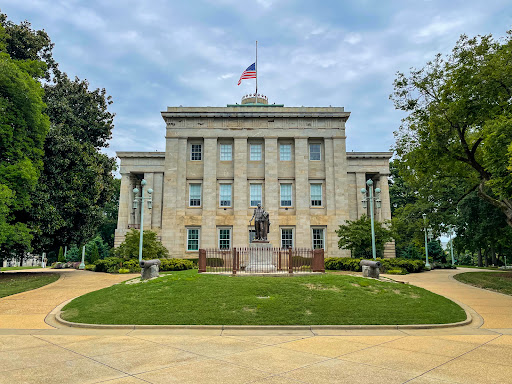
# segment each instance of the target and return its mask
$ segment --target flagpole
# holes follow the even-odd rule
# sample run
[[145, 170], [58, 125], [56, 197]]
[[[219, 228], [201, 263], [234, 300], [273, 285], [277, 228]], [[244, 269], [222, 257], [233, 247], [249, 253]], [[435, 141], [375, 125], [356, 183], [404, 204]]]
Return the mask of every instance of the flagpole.
[[256, 42], [256, 59], [255, 63], [256, 75], [256, 94], [255, 92], [256, 98], [256, 105], [258, 102], [258, 95], [257, 97], [258, 87], [257, 78], [258, 74], [257, 63], [257, 40]]

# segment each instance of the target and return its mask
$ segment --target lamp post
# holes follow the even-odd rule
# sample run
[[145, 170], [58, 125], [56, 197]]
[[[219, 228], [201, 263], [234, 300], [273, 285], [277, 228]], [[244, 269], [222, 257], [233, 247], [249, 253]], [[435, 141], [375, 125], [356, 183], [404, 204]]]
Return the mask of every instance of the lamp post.
[[151, 195], [153, 191], [150, 187], [147, 191], [148, 193], [148, 197], [144, 197], [144, 193], [145, 187], [147, 183], [146, 180], [142, 179], [141, 184], [141, 196], [137, 196], [138, 192], [139, 192], [138, 188], [134, 188], [133, 191], [134, 194], [133, 209], [136, 210], [138, 206], [138, 202], [141, 201], [140, 229], [139, 252], [139, 264], [142, 260], [143, 238], [144, 203], [144, 200], [147, 200], [148, 209], [152, 209], [152, 202]]
[[428, 258], [428, 246], [427, 233], [426, 214], [424, 213], [422, 214], [424, 223], [425, 242], [426, 260], [425, 265], [426, 267], [430, 267], [430, 264]]
[[453, 242], [452, 237], [454, 234], [454, 232], [453, 227], [450, 226], [447, 231], [447, 235], [449, 236], [451, 256], [452, 264], [452, 267], [455, 263], [453, 252]]
[[372, 253], [373, 259], [376, 259], [375, 231], [374, 226], [374, 201], [377, 208], [381, 208], [380, 192], [380, 188], [375, 188], [375, 197], [373, 194], [373, 180], [369, 179], [366, 183], [368, 187], [368, 194], [365, 188], [360, 189], [363, 196], [362, 202], [363, 204], [363, 208], [367, 208], [367, 202], [371, 203], [370, 204], [370, 209], [371, 229], [372, 249]]

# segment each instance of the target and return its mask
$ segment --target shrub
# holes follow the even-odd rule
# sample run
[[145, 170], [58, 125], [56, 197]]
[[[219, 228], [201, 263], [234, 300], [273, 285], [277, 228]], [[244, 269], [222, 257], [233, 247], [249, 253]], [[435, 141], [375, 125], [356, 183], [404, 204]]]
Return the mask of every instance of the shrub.
[[110, 257], [102, 260], [98, 260], [95, 265], [96, 265], [95, 270], [97, 272], [107, 272], [111, 273], [116, 272], [121, 266], [123, 259], [115, 257]]
[[59, 249], [58, 258], [58, 262], [64, 262], [67, 260], [65, 260], [63, 251], [62, 246]]
[[118, 270], [118, 273], [121, 274], [126, 274], [130, 273], [130, 270], [125, 268], [122, 268]]
[[123, 269], [127, 269], [131, 272], [140, 272], [141, 268], [139, 264], [139, 263], [138, 259], [130, 259], [132, 260], [123, 261], [122, 263], [122, 267]]
[[455, 269], [457, 268], [450, 263], [442, 263], [434, 262], [432, 263], [431, 264], [431, 269]]
[[[390, 270], [395, 269], [400, 269], [404, 270], [408, 273], [414, 273], [421, 272], [424, 268], [424, 262], [421, 260], [414, 260], [394, 258], [388, 259], [382, 259], [378, 258], [376, 259], [382, 263], [381, 273], [385, 273]], [[344, 258], [340, 257], [340, 258], [331, 257], [325, 259], [325, 269], [330, 270], [362, 271], [360, 264], [361, 259]]]
[[223, 267], [224, 265], [224, 259], [222, 258], [206, 258], [206, 266], [213, 267]]
[[57, 262], [53, 264], [52, 267], [54, 269], [62, 269], [65, 264], [60, 262]]
[[87, 264], [85, 267], [85, 269], [91, 271], [95, 271], [95, 265], [93, 264]]
[[161, 261], [160, 270], [163, 271], [176, 271], [192, 269], [194, 268], [194, 264], [191, 260], [181, 259], [162, 259]]
[[407, 272], [401, 268], [397, 268], [395, 269], [391, 269], [387, 270], [386, 274], [402, 275], [407, 274]]

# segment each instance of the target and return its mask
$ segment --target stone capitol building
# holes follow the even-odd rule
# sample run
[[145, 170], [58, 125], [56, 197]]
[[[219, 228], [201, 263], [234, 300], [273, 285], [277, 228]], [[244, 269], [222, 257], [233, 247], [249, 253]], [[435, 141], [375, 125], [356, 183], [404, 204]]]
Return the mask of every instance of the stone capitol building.
[[[335, 230], [347, 220], [355, 220], [363, 214], [369, 215], [369, 207], [363, 208], [361, 189], [366, 187], [366, 180], [372, 179], [381, 190], [382, 207], [375, 210], [375, 218], [380, 221], [391, 219], [388, 183], [390, 152], [346, 152], [345, 124], [351, 114], [342, 107], [289, 107], [269, 103], [265, 96], [246, 95], [241, 103], [219, 107], [169, 107], [161, 114], [166, 126], [166, 152], [117, 152], [120, 162], [121, 184], [118, 223], [115, 235], [115, 246], [119, 245], [131, 228], [140, 228], [140, 204], [133, 210], [133, 188], [140, 188], [141, 179], [147, 180], [147, 188], [153, 188], [152, 209], [144, 208], [144, 230], [155, 231], [173, 258], [197, 257], [199, 248], [218, 248], [247, 247], [254, 237], [254, 223], [248, 223], [259, 202], [269, 214], [271, 223], [268, 238], [273, 247], [324, 248], [326, 257], [350, 256], [350, 251], [338, 249], [338, 237]], [[387, 243], [384, 253], [385, 257], [394, 257], [394, 243]]]

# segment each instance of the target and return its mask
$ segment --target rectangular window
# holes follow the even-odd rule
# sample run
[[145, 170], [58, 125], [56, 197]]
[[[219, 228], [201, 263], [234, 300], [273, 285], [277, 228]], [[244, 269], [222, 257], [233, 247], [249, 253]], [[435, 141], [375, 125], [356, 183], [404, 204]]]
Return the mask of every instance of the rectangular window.
[[187, 231], [187, 250], [190, 251], [198, 251], [199, 249], [199, 228], [188, 228]]
[[250, 147], [250, 161], [261, 161], [262, 159], [262, 145], [260, 144], [251, 144]]
[[232, 161], [232, 145], [230, 144], [221, 144], [220, 147], [220, 160], [223, 161]]
[[262, 185], [260, 184], [250, 184], [250, 204], [252, 207], [257, 206], [257, 205], [262, 203]]
[[318, 161], [321, 160], [321, 145], [319, 144], [311, 144], [309, 145], [310, 153], [310, 160]]
[[280, 160], [283, 161], [291, 161], [291, 144], [280, 144]]
[[324, 247], [324, 229], [322, 228], [313, 228], [312, 231], [313, 249], [323, 249]]
[[290, 228], [282, 228], [281, 231], [281, 248], [285, 249], [292, 248], [293, 248], [293, 230]]
[[311, 184], [310, 187], [311, 202], [311, 206], [322, 206], [322, 184]]
[[280, 184], [280, 205], [283, 207], [291, 207], [292, 205], [292, 185], [290, 184]]
[[220, 229], [219, 230], [219, 249], [230, 249], [231, 243], [231, 229], [229, 228], [222, 228]]
[[191, 147], [191, 160], [194, 161], [201, 161], [202, 159], [202, 145], [200, 144], [192, 144]]
[[230, 184], [220, 184], [220, 206], [223, 207], [231, 207], [232, 195], [232, 185]]
[[189, 206], [194, 207], [202, 206], [201, 205], [201, 184], [190, 184], [189, 187]]

